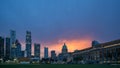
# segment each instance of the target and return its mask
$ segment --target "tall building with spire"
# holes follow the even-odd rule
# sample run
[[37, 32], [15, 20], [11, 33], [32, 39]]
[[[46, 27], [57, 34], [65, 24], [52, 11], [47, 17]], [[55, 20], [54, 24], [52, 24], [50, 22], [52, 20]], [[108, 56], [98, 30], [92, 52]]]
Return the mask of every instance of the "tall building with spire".
[[68, 50], [66, 45], [65, 42], [62, 48], [62, 54], [68, 53]]
[[32, 45], [31, 32], [30, 31], [26, 31], [26, 57], [30, 58], [31, 56], [31, 45]]

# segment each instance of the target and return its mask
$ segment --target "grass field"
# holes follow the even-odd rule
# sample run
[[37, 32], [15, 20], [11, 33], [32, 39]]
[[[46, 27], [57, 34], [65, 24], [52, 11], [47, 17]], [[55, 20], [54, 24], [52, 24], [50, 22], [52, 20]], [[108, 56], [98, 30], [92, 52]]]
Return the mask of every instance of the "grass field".
[[0, 68], [120, 68], [120, 65], [107, 65], [93, 64], [15, 64], [17, 65], [13, 64], [0, 64]]

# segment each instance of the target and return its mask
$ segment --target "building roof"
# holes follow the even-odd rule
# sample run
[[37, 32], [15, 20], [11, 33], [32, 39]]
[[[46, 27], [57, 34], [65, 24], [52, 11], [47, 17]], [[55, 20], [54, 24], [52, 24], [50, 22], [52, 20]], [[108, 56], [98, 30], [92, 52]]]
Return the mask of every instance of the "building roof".
[[64, 44], [62, 49], [67, 49], [67, 47], [65, 43]]
[[120, 39], [116, 39], [118, 40], [109, 41], [111, 42], [106, 42], [101, 44], [102, 46], [106, 46], [114, 44], [116, 44], [120, 43]]

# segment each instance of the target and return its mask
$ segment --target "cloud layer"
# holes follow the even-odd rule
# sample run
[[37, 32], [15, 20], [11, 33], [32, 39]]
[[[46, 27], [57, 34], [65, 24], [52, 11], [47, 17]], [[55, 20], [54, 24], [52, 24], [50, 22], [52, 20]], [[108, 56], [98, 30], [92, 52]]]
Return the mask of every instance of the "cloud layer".
[[[5, 37], [10, 35], [9, 29], [10, 30], [11, 29], [16, 30], [17, 39], [23, 44], [23, 48], [24, 50], [25, 38], [26, 30], [28, 30], [32, 32], [32, 45], [35, 43], [40, 43], [42, 47], [47, 46], [51, 49], [55, 49], [52, 47], [57, 47], [62, 48], [60, 47], [64, 44], [63, 43], [62, 41], [66, 40], [66, 44], [68, 45], [69, 51], [72, 51], [76, 49], [76, 48], [81, 49], [89, 46], [90, 45], [90, 41], [95, 40], [97, 40], [101, 42], [104, 42], [120, 38], [119, 33], [120, 35], [120, 31], [117, 29], [120, 29], [119, 24], [120, 26], [120, 8], [119, 10], [120, 4], [120, 0], [74, 0], [0, 0], [0, 35]], [[60, 52], [60, 49], [54, 48], [58, 50], [57, 53]]]

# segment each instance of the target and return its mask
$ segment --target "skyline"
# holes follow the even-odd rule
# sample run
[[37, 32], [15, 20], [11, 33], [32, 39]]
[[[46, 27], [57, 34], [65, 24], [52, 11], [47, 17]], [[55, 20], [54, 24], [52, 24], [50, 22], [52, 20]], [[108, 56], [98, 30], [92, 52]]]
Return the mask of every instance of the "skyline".
[[[78, 40], [59, 40], [58, 42], [56, 42], [56, 44], [50, 44], [50, 46], [48, 46], [49, 43], [46, 44], [46, 45], [42, 45], [40, 50], [41, 50], [41, 57], [43, 57], [44, 54], [44, 49], [43, 49], [44, 47], [48, 47], [49, 48], [49, 51], [48, 52], [49, 52], [49, 54], [48, 55], [50, 56], [50, 53], [52, 50], [55, 50], [57, 52], [57, 55], [62, 52], [62, 48], [64, 43], [67, 43], [68, 45], [67, 46], [68, 47], [68, 52], [72, 52], [76, 50], [80, 50], [80, 49], [83, 49], [91, 46], [91, 43], [92, 41], [86, 39], [83, 39], [79, 41], [79, 39]], [[31, 50], [32, 51], [32, 54], [31, 55], [34, 55], [34, 47], [36, 46], [34, 44], [37, 44], [35, 42], [32, 42], [32, 46], [31, 46], [32, 47], [32, 50]], [[22, 47], [22, 51], [25, 51], [26, 50], [26, 44], [27, 44], [27, 42], [24, 43], [24, 45], [21, 43], [20, 44], [22, 44], [21, 47]], [[14, 36], [18, 42], [19, 40], [18, 38], [16, 38], [17, 33], [16, 32], [15, 30], [10, 30], [10, 35], [11, 35], [11, 31], [13, 32], [15, 32], [15, 36]], [[2, 37], [5, 39], [5, 38], [10, 38], [11, 39], [13, 36], [9, 37], [8, 36], [4, 36], [5, 37], [1, 36]], [[30, 33], [31, 36], [31, 32], [30, 31], [26, 31], [26, 35], [25, 35], [27, 38], [28, 32]], [[73, 46], [77, 44], [78, 45], [78, 44], [82, 46]], [[32, 40], [35, 40], [31, 38], [31, 42]], [[41, 45], [41, 43], [37, 43]], [[83, 41], [83, 40], [85, 40]], [[84, 46], [84, 45], [86, 45]], [[77, 48], [75, 49], [75, 48]], [[89, 38], [88, 39], [89, 39]], [[14, 40], [15, 41], [15, 40]], [[5, 41], [6, 42], [6, 41]], [[4, 45], [5, 45], [5, 44]], [[90, 45], [89, 45], [90, 44]], [[69, 45], [70, 45], [70, 46]], [[71, 46], [72, 45], [72, 46]], [[81, 47], [81, 48], [80, 47]], [[80, 48], [80, 49], [79, 49]]]
[[46, 0], [33, 0], [22, 0], [18, 1], [12, 0], [13, 1], [5, 0], [0, 0], [0, 36], [1, 36], [5, 37], [10, 36], [10, 29], [11, 29], [16, 31], [16, 37], [20, 42], [22, 44], [22, 48], [24, 49], [25, 43], [25, 36], [26, 30], [30, 30], [32, 34], [32, 48], [33, 50], [34, 43], [40, 43], [41, 45], [41, 49], [44, 49], [45, 46], [49, 47], [49, 50], [54, 50], [54, 49], [58, 50], [55, 52], [60, 53], [61, 51], [60, 46], [61, 48], [64, 42], [65, 42], [68, 47], [68, 51], [72, 51], [78, 49], [83, 49], [87, 47], [91, 46], [91, 44], [92, 40], [96, 40], [101, 43], [117, 39], [119, 39], [120, 32], [118, 31], [120, 23], [120, 8], [119, 10], [120, 5], [120, 1], [118, 0], [113, 1], [113, 0], [88, 0], [85, 1], [81, 0], [82, 1], [74, 0], [65, 0], [67, 1], [59, 0], [61, 1], [55, 0], [50, 0], [52, 1]]

